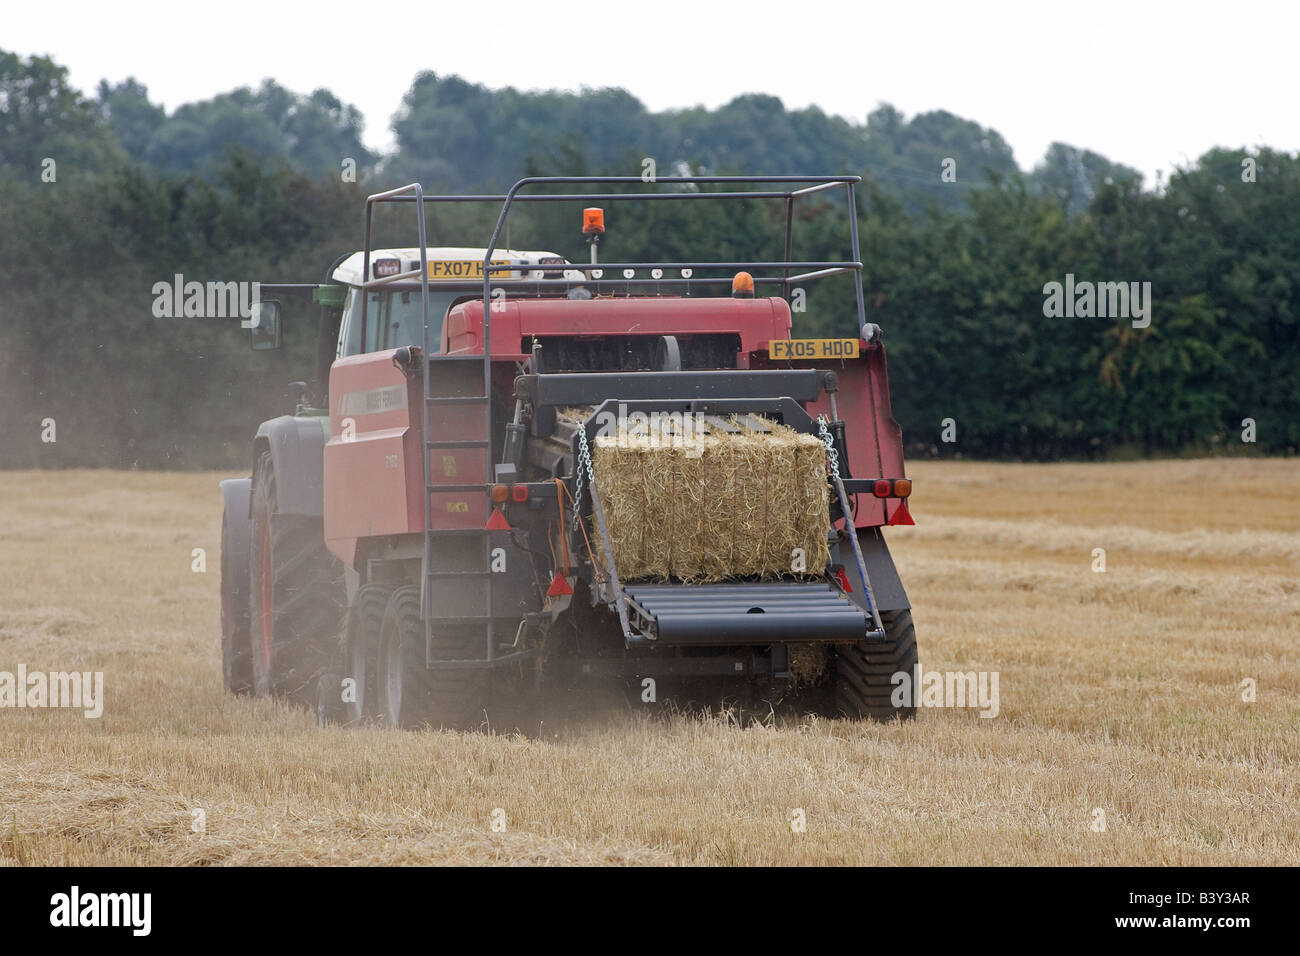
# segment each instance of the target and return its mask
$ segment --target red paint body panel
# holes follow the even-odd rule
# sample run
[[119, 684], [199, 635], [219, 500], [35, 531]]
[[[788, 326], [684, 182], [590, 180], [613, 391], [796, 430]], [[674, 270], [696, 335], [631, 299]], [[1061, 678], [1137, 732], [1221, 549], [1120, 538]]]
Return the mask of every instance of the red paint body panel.
[[[330, 372], [330, 438], [324, 450], [324, 531], [327, 547], [348, 565], [356, 565], [358, 538], [422, 531], [423, 526], [420, 411], [423, 395], [417, 380], [407, 378], [391, 361], [396, 349], [337, 359]], [[353, 425], [352, 438], [345, 439], [344, 422], [350, 419]]]
[[[769, 340], [789, 337], [791, 324], [789, 305], [780, 298], [705, 298], [649, 297], [582, 300], [552, 299], [511, 299], [498, 304], [501, 310], [491, 312], [492, 355], [504, 357], [521, 357], [521, 343], [526, 336], [559, 336], [636, 334], [735, 333], [741, 337], [741, 355], [766, 349]], [[442, 348], [447, 352], [482, 353], [482, 300], [460, 303], [450, 311], [444, 324]]]
[[[860, 358], [838, 361], [770, 361], [765, 355], [751, 363], [754, 368], [802, 368], [814, 367], [837, 373], [839, 384], [837, 399], [838, 414], [846, 425], [846, 438], [851, 474], [857, 478], [906, 478], [900, 427], [892, 415], [885, 351], [882, 345], [870, 345], [860, 340]], [[861, 528], [885, 525], [901, 505], [901, 499], [881, 499], [859, 493], [855, 526]], [[810, 415], [830, 414], [829, 400], [824, 399], [807, 407]]]

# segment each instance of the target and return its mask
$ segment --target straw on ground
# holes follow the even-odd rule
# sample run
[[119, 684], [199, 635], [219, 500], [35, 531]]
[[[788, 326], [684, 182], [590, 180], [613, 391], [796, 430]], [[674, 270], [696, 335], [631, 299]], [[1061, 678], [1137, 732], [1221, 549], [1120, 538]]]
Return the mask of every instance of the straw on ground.
[[[0, 710], [0, 864], [412, 863], [703, 864], [923, 863], [1212, 864], [1300, 863], [1300, 462], [1245, 460], [1111, 465], [915, 464], [914, 527], [894, 530], [889, 539], [914, 603], [923, 665], [930, 670], [999, 670], [1002, 708], [993, 721], [966, 710], [926, 710], [906, 726], [794, 719], [759, 725], [605, 708], [533, 736], [317, 729], [310, 714], [272, 702], [229, 698], [220, 689], [217, 597], [220, 502], [213, 475], [89, 472], [0, 473], [0, 670], [103, 670], [108, 702], [98, 721], [67, 711]], [[194, 548], [205, 548], [207, 573], [194, 573]], [[1092, 571], [1096, 548], [1106, 549], [1106, 572]], [[1255, 702], [1244, 701], [1243, 680], [1255, 681]], [[804, 833], [790, 826], [794, 810], [803, 810]]]

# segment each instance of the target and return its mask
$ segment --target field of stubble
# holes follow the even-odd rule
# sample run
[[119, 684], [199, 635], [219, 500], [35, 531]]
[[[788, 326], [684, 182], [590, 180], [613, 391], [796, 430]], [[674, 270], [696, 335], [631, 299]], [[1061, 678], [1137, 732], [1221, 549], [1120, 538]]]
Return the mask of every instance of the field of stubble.
[[[930, 709], [903, 726], [792, 718], [743, 725], [726, 716], [668, 716], [608, 707], [531, 736], [318, 728], [306, 710], [223, 695], [220, 678], [218, 606], [220, 500], [215, 475], [106, 472], [0, 473], [0, 671], [103, 670], [107, 703], [99, 720], [68, 711], [0, 709], [0, 865], [396, 863], [558, 864], [1300, 864], [1300, 461], [1236, 460], [1100, 465], [914, 464], [916, 528], [895, 529], [889, 537], [913, 605], [925, 669], [999, 672], [1000, 714], [983, 720], [972, 710]], [[191, 571], [193, 548], [206, 548], [207, 573]], [[1106, 572], [1093, 571], [1095, 548], [1105, 548]], [[804, 810], [805, 833], [790, 827], [795, 808]], [[1243, 678], [1256, 684], [1255, 702], [1243, 701]], [[504, 811], [504, 833], [491, 828], [497, 808]]]

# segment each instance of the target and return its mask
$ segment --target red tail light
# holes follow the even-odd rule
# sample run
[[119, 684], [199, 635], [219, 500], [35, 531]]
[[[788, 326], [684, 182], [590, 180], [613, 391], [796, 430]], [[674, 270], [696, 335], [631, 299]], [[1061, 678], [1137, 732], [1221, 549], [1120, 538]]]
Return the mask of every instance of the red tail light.
[[906, 478], [892, 479], [882, 479], [874, 480], [873, 493], [877, 498], [887, 498], [891, 497], [906, 498], [910, 496], [912, 489], [912, 481]]

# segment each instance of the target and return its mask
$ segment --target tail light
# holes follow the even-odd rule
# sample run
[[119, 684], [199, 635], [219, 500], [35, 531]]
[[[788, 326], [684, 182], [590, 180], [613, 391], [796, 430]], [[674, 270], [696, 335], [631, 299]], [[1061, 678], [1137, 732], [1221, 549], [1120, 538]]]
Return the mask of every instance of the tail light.
[[511, 499], [517, 503], [523, 503], [529, 500], [529, 490], [526, 484], [516, 484], [511, 489]]
[[912, 481], [906, 478], [892, 479], [875, 479], [873, 486], [873, 494], [879, 498], [887, 498], [891, 497], [906, 498], [910, 496], [912, 489]]

